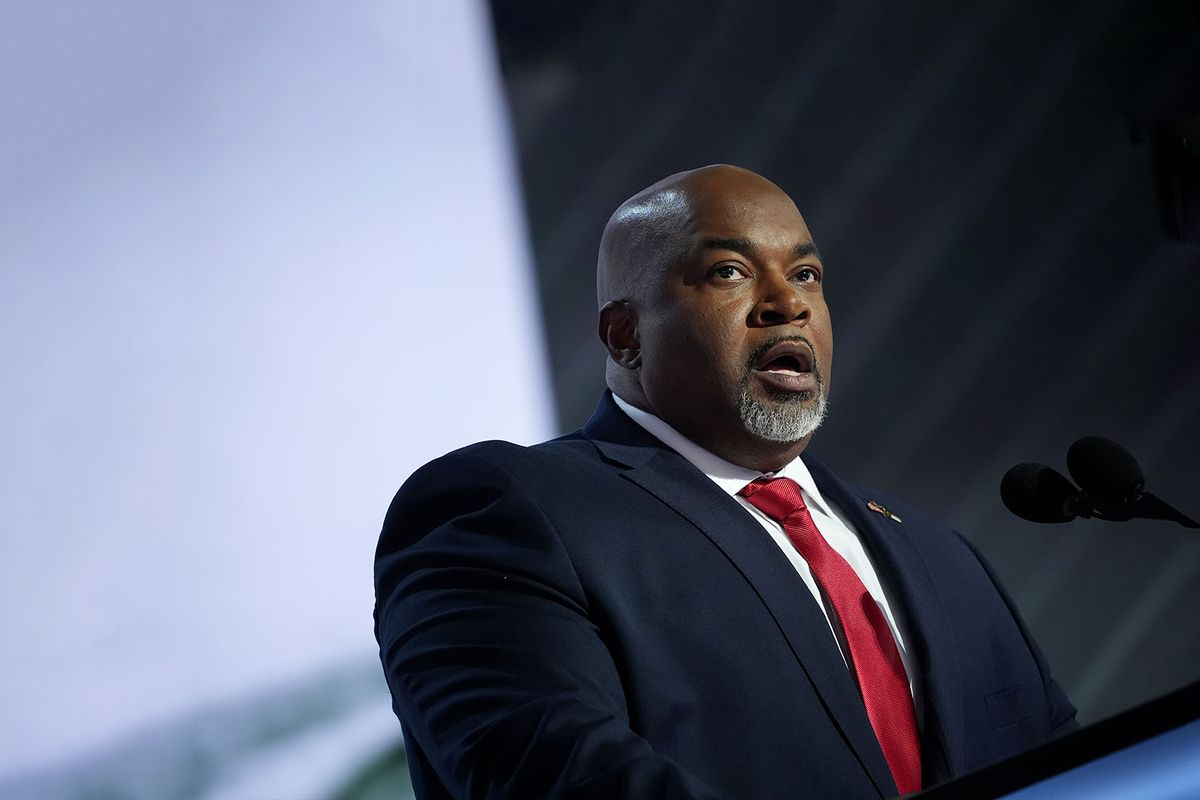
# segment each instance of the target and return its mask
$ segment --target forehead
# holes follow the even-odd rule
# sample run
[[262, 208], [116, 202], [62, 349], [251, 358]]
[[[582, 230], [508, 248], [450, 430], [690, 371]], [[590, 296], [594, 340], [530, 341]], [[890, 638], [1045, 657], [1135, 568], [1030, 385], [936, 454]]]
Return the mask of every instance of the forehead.
[[689, 217], [686, 229], [689, 238], [688, 249], [693, 254], [703, 247], [705, 241], [713, 239], [745, 240], [764, 252], [775, 250], [791, 252], [798, 244], [812, 243], [812, 236], [802, 216], [788, 195], [762, 178], [755, 180], [728, 181], [694, 187], [689, 193]]

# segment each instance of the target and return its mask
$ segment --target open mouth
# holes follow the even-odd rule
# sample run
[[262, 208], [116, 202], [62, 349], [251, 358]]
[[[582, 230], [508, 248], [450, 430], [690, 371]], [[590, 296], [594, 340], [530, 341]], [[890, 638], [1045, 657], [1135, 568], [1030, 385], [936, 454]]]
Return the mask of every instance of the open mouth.
[[814, 358], [812, 349], [805, 341], [797, 339], [788, 339], [772, 343], [753, 360], [753, 373], [771, 389], [788, 392], [802, 392], [815, 390], [819, 384], [814, 367]]
[[811, 349], [806, 343], [796, 340], [785, 340], [772, 345], [756, 359], [754, 368], [758, 371], [763, 371], [794, 375], [812, 372], [813, 357]]

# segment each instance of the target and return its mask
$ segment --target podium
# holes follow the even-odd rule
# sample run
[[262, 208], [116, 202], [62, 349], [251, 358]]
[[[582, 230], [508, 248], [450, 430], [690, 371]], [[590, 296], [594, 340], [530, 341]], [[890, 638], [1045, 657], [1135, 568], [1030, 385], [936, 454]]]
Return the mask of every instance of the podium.
[[911, 800], [960, 800], [966, 798], [1002, 798], [1014, 800], [1183, 800], [1200, 799], [1200, 680], [1164, 696], [968, 774], [910, 796]]

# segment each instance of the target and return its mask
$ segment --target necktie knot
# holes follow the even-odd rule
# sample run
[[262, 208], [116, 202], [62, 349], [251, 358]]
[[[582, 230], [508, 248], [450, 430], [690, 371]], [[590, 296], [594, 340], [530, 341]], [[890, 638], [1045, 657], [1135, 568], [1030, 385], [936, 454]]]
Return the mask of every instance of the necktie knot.
[[740, 494], [752, 505], [774, 520], [782, 524], [791, 518], [808, 512], [803, 499], [801, 487], [794, 481], [788, 478], [759, 478], [742, 488]]

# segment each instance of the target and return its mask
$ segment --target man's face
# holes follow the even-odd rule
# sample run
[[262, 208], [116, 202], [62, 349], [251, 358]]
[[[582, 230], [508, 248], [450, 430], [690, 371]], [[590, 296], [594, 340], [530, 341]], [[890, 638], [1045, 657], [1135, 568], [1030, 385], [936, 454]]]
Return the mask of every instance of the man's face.
[[823, 415], [832, 359], [832, 332], [823, 292], [824, 269], [805, 223], [790, 199], [778, 188], [752, 173], [721, 171], [689, 182], [690, 222], [680, 236], [678, 258], [666, 264], [639, 304], [638, 329], [642, 359], [639, 380], [654, 412], [693, 441], [732, 462], [763, 469], [763, 453], [793, 457], [801, 451]]

